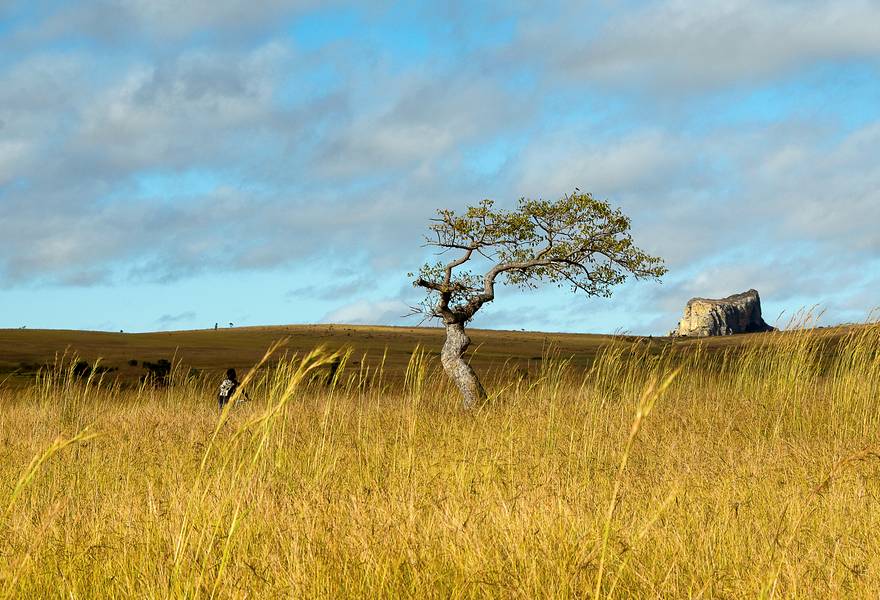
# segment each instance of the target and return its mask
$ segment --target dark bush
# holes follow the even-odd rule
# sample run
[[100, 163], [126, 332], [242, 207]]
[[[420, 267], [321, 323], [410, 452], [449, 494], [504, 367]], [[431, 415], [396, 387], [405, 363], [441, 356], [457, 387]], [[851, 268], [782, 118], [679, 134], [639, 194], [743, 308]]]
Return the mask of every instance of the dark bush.
[[140, 379], [152, 383], [157, 386], [166, 386], [169, 382], [171, 371], [171, 362], [165, 359], [160, 359], [155, 363], [143, 361], [142, 366], [147, 370], [147, 374]]
[[78, 379], [86, 379], [92, 374], [92, 369], [88, 362], [84, 361], [78, 361], [73, 368], [73, 376]]

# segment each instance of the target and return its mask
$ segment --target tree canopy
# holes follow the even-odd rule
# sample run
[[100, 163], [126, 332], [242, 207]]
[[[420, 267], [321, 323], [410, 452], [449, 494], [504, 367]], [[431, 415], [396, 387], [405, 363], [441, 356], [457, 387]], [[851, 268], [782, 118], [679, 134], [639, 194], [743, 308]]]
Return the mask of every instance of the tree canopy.
[[[630, 232], [631, 220], [609, 203], [577, 190], [555, 201], [520, 199], [516, 210], [496, 209], [493, 200], [483, 200], [460, 215], [451, 210], [441, 208], [429, 227], [427, 245], [440, 248], [442, 253], [459, 252], [453, 260], [423, 265], [413, 284], [427, 290], [428, 294], [424, 307], [428, 315], [442, 319], [447, 324], [468, 322], [485, 303], [494, 301], [496, 281], [524, 288], [533, 288], [543, 283], [550, 283], [592, 296], [610, 296], [613, 288], [631, 275], [638, 279], [649, 278], [658, 279], [667, 272], [662, 259], [650, 255], [634, 245]], [[492, 264], [482, 275], [464, 267], [471, 260], [480, 257]]]

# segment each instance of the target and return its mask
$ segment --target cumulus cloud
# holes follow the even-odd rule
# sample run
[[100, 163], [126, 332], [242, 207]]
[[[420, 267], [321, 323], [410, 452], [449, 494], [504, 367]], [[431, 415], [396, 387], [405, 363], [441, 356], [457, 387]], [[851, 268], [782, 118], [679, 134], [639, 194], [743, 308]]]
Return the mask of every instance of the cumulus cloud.
[[880, 17], [880, 6], [870, 0], [793, 0], [769, 3], [756, 0], [730, 0], [723, 2], [696, 2], [688, 0], [665, 0], [615, 12], [600, 23], [595, 23], [593, 5], [570, 3], [558, 18], [549, 21], [538, 19], [522, 28], [519, 41], [510, 51], [515, 59], [525, 60], [535, 57], [553, 71], [557, 81], [584, 80], [628, 88], [651, 87], [674, 93], [756, 82], [824, 61], [867, 59], [876, 61], [880, 50], [880, 38], [876, 33]]
[[747, 165], [751, 185], [749, 207], [756, 216], [779, 220], [781, 234], [808, 240], [875, 256], [880, 248], [880, 231], [875, 225], [880, 219], [880, 166], [874, 158], [880, 151], [880, 121], [875, 121], [851, 132], [830, 146], [824, 138], [814, 140], [810, 143], [771, 143], [763, 160], [756, 160]]
[[625, 189], [635, 192], [653, 189], [673, 178], [680, 180], [685, 169], [692, 165], [693, 157], [681, 139], [662, 131], [644, 131], [612, 141], [584, 143], [589, 136], [578, 136], [569, 131], [554, 130], [525, 152], [520, 187], [530, 195], [539, 195], [549, 190], [570, 190], [576, 181], [588, 182], [595, 194], [615, 193]]
[[512, 124], [533, 112], [529, 98], [509, 97], [496, 82], [484, 80], [465, 68], [462, 73], [444, 73], [430, 77], [420, 74], [387, 81], [387, 101], [353, 116], [349, 125], [336, 131], [328, 138], [315, 158], [317, 169], [331, 177], [363, 175], [395, 168], [418, 169], [438, 159], [447, 159], [459, 152], [466, 145], [481, 142], [509, 129]]
[[281, 45], [269, 44], [242, 55], [201, 51], [187, 52], [165, 63], [131, 66], [117, 82], [96, 94], [92, 101], [78, 111], [79, 126], [70, 138], [68, 151], [79, 151], [83, 162], [112, 176], [124, 176], [137, 169], [178, 169], [219, 166], [227, 167], [240, 159], [242, 169], [282, 148], [288, 139], [295, 137], [306, 119], [321, 119], [320, 111], [327, 106], [319, 102], [305, 109], [278, 105], [273, 98], [284, 79], [283, 68], [296, 68], [295, 62]]
[[[87, 265], [102, 272], [106, 281], [142, 280], [171, 281], [210, 269], [260, 269], [288, 265], [305, 257], [355, 253], [369, 255], [370, 265], [379, 269], [403, 264], [401, 248], [418, 247], [424, 223], [435, 207], [464, 203], [482, 195], [473, 183], [458, 181], [449, 160], [465, 144], [503, 131], [506, 113], [489, 109], [503, 99], [494, 85], [453, 73], [432, 81], [415, 74], [398, 79], [379, 71], [389, 91], [370, 113], [343, 118], [363, 89], [346, 88], [338, 93], [339, 102], [323, 93], [287, 95], [301, 67], [310, 61], [277, 40], [263, 43], [243, 53], [194, 48], [149, 63], [139, 59], [94, 82], [88, 74], [90, 62], [100, 64], [101, 58], [52, 54], [27, 59], [9, 69], [13, 86], [0, 89], [0, 118], [14, 124], [0, 146], [0, 194], [6, 205], [1, 231], [0, 284], [13, 285], [35, 279], [61, 283], [81, 279], [70, 274]], [[175, 189], [173, 184], [192, 171], [209, 178], [196, 193]], [[350, 85], [373, 86], [377, 80], [362, 72]], [[366, 186], [353, 178], [350, 188], [339, 181], [356, 176], [382, 179]], [[170, 182], [159, 191], [141, 182], [157, 178]]]

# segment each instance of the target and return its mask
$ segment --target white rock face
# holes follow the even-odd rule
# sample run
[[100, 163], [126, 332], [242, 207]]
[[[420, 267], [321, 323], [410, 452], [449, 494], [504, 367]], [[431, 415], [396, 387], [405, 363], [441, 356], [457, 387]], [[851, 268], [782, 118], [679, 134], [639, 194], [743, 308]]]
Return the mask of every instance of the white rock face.
[[694, 337], [703, 337], [729, 335], [741, 333], [762, 332], [775, 330], [762, 319], [760, 300], [757, 290], [752, 289], [746, 292], [719, 299], [693, 298], [687, 303], [683, 318], [679, 323], [678, 328], [670, 333], [671, 336]]

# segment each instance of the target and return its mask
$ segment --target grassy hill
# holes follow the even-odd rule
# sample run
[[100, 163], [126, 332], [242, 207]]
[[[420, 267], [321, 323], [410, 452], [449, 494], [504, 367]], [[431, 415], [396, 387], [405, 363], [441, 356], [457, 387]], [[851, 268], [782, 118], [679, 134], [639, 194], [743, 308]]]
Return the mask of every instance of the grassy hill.
[[[359, 326], [345, 325], [298, 325], [293, 326], [271, 326], [147, 333], [119, 333], [67, 330], [0, 329], [0, 375], [9, 382], [27, 381], [41, 366], [54, 363], [56, 355], [74, 355], [92, 365], [100, 358], [100, 364], [112, 370], [110, 375], [132, 383], [145, 373], [142, 363], [176, 359], [185, 367], [212, 374], [230, 368], [245, 369], [255, 364], [272, 342], [287, 339], [287, 353], [303, 353], [322, 345], [333, 350], [352, 348], [351, 364], [377, 366], [384, 361], [384, 370], [391, 380], [401, 378], [414, 348], [421, 346], [431, 355], [439, 355], [444, 339], [444, 332], [441, 328]], [[533, 369], [550, 349], [562, 357], [571, 358], [571, 367], [584, 369], [591, 364], [599, 349], [610, 344], [647, 344], [653, 354], [670, 345], [681, 351], [699, 345], [709, 352], [757, 344], [768, 339], [768, 334], [756, 334], [707, 339], [673, 340], [669, 338], [486, 330], [473, 329], [471, 353], [474, 367], [483, 372], [506, 365], [513, 368]], [[822, 329], [822, 335], [832, 342], [840, 337], [848, 328]]]

